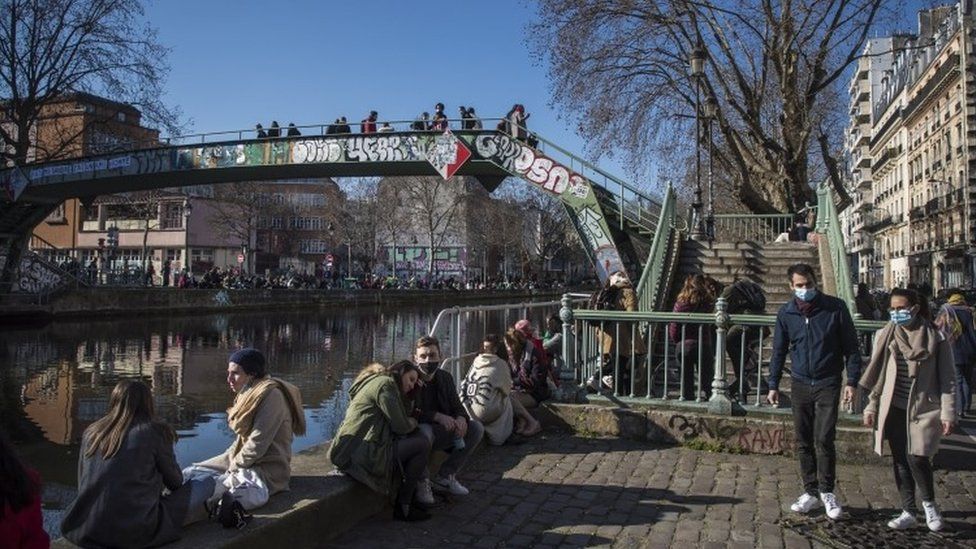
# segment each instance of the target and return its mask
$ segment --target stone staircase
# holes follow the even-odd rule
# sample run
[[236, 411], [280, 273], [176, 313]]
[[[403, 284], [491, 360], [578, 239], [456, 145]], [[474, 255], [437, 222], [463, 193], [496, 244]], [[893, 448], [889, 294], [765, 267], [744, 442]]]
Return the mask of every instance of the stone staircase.
[[687, 275], [698, 273], [710, 275], [724, 285], [728, 285], [735, 281], [736, 277], [748, 279], [762, 286], [767, 296], [767, 313], [774, 314], [791, 296], [786, 273], [789, 266], [801, 262], [810, 264], [821, 282], [819, 258], [815, 244], [796, 242], [763, 244], [751, 241], [709, 243], [688, 240], [682, 243], [680, 255], [669, 301], [672, 305]]

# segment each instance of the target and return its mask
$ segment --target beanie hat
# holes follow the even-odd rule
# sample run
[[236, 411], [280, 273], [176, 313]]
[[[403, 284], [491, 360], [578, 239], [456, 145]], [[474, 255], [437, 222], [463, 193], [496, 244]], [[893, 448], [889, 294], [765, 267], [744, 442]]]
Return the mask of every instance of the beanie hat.
[[515, 323], [514, 328], [518, 331], [523, 333], [527, 335], [532, 335], [533, 331], [530, 321], [526, 319], [522, 319]]
[[228, 361], [240, 365], [247, 374], [258, 378], [263, 377], [266, 373], [265, 367], [266, 363], [264, 355], [258, 350], [254, 348], [244, 348], [236, 351], [231, 354]]

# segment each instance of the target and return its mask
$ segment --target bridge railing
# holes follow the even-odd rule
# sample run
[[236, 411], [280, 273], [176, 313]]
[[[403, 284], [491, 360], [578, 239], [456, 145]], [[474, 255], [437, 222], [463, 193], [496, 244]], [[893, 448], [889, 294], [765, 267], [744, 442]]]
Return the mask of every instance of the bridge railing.
[[826, 185], [821, 185], [817, 191], [818, 203], [816, 231], [826, 235], [834, 277], [836, 295], [847, 303], [852, 315], [857, 313], [854, 291], [854, 282], [850, 275], [846, 246], [844, 242], [837, 211], [832, 190]]
[[[730, 398], [738, 403], [736, 408], [775, 410], [765, 402], [775, 315], [727, 315], [725, 299], [718, 299], [713, 313], [683, 313], [644, 311], [635, 312], [590, 310], [565, 304], [559, 314], [563, 322], [563, 359], [574, 383], [592, 399], [603, 399], [645, 404], [676, 403], [693, 407], [707, 407], [713, 391], [716, 398]], [[884, 322], [855, 320], [862, 361], [869, 357], [874, 333], [883, 326]], [[791, 389], [789, 368], [784, 368], [779, 390], [788, 395]], [[857, 405], [849, 412], [859, 412], [861, 401]], [[789, 398], [781, 399], [781, 403], [789, 403]]]
[[715, 214], [715, 239], [723, 242], [740, 241], [754, 241], [764, 243], [773, 242], [781, 233], [788, 233], [793, 227], [795, 217], [791, 214]]
[[657, 227], [655, 228], [647, 261], [636, 288], [638, 296], [640, 310], [654, 310], [663, 283], [664, 273], [668, 259], [667, 255], [673, 232], [677, 230], [676, 224], [677, 216], [677, 198], [674, 190], [669, 184], [666, 190], [658, 219]]

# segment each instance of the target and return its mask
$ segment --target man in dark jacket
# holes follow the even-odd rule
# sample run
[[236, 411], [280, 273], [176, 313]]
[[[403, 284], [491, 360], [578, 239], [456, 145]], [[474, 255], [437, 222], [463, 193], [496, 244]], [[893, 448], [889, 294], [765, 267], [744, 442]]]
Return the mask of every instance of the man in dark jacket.
[[[757, 326], [732, 325], [726, 335], [726, 351], [734, 367], [734, 380], [729, 383], [729, 393], [731, 397], [745, 399], [751, 389], [750, 380], [756, 379], [759, 362], [759, 342], [768, 335], [768, 328]], [[735, 281], [720, 293], [726, 300], [728, 314], [751, 314], [762, 315], [766, 314], [766, 295], [761, 286], [754, 282], [737, 276]], [[762, 383], [761, 391], [767, 391], [766, 383]]]
[[829, 518], [838, 519], [843, 511], [834, 494], [836, 460], [834, 443], [843, 369], [847, 368], [847, 383], [843, 390], [845, 403], [852, 402], [861, 371], [861, 360], [853, 320], [847, 306], [841, 299], [817, 292], [815, 274], [809, 265], [801, 263], [790, 266], [787, 272], [795, 298], [784, 304], [777, 314], [770, 368], [768, 401], [775, 406], [779, 403], [779, 384], [787, 352], [791, 358], [792, 406], [797, 445], [805, 491], [790, 507], [794, 512], [807, 513], [822, 503]]
[[439, 342], [435, 337], [425, 336], [418, 339], [415, 348], [414, 361], [419, 366], [424, 384], [419, 391], [414, 403], [419, 412], [420, 431], [430, 439], [432, 451], [441, 450], [448, 452], [449, 456], [441, 466], [437, 477], [433, 479], [425, 478], [418, 485], [416, 497], [419, 502], [427, 504], [433, 503], [432, 487], [456, 496], [468, 495], [469, 491], [457, 481], [456, 476], [482, 438], [484, 429], [480, 422], [470, 418], [461, 402], [453, 375], [440, 368], [441, 358]]

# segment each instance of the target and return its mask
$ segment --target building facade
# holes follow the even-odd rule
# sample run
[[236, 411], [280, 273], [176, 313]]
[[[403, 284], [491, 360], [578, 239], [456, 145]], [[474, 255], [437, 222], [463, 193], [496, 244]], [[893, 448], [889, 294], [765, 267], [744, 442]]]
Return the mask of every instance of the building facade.
[[972, 216], [974, 180], [971, 163], [976, 161], [976, 135], [970, 140], [970, 127], [975, 131], [976, 101], [972, 100], [974, 69], [967, 67], [973, 44], [971, 3], [919, 11], [917, 34], [874, 39], [868, 42], [849, 89], [852, 103], [847, 150], [855, 201], [845, 214], [849, 222], [848, 245], [857, 262], [859, 280], [879, 289], [912, 284], [934, 292], [950, 288], [973, 287], [976, 231]]

